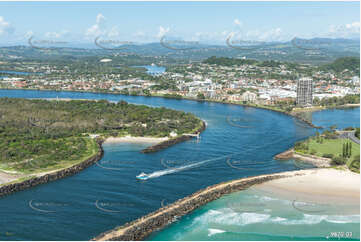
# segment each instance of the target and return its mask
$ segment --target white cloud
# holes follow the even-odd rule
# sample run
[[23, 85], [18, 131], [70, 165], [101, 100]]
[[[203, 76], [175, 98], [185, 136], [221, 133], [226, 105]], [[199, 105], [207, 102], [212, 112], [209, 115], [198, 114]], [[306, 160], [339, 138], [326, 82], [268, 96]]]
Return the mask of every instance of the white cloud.
[[56, 38], [60, 38], [69, 33], [69, 31], [65, 30], [64, 30], [60, 32], [47, 32], [43, 35], [47, 38], [52, 38], [52, 39]]
[[138, 31], [132, 35], [134, 35], [134, 37], [138, 38], [139, 37], [140, 38], [145, 37], [145, 33], [142, 31]]
[[13, 33], [14, 32], [14, 28], [12, 26], [9, 22], [5, 21], [4, 17], [0, 16], [0, 36], [4, 35], [8, 35]]
[[104, 16], [100, 13], [96, 16], [96, 23], [86, 30], [86, 36], [91, 36], [93, 37], [98, 36], [105, 33], [105, 20], [106, 20]]
[[244, 26], [243, 25], [243, 24], [239, 19], [235, 19], [234, 21], [234, 25], [235, 24], [240, 27]]
[[117, 26], [114, 26], [108, 31], [107, 36], [110, 38], [118, 37], [120, 35], [119, 30]]
[[281, 41], [283, 36], [282, 37], [283, 32], [282, 32], [281, 28], [274, 28], [276, 29], [271, 29], [260, 34], [258, 39], [261, 41]]
[[24, 36], [27, 40], [28, 39], [34, 35], [34, 32], [31, 30], [30, 30], [26, 32]]
[[164, 35], [170, 31], [170, 30], [169, 26], [168, 28], [165, 28], [162, 26], [159, 27], [159, 33], [158, 31], [157, 37], [160, 38], [164, 36]]
[[227, 36], [229, 37], [234, 41], [259, 41], [263, 42], [278, 41], [284, 41], [288, 40], [288, 38], [283, 32], [281, 28], [277, 27], [278, 28], [274, 28], [267, 30], [262, 30], [262, 31], [257, 29], [246, 31], [238, 31], [232, 32]]
[[354, 23], [339, 25], [330, 25], [328, 35], [332, 37], [339, 38], [349, 38], [358, 37], [360, 33], [360, 22], [352, 22]]

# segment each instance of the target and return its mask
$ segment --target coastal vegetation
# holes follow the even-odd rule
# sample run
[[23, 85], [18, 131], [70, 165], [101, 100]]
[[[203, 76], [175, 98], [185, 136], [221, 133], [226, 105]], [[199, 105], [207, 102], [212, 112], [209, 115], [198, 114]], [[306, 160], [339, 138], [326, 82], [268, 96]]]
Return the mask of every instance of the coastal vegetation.
[[342, 97], [335, 97], [319, 99], [317, 97], [313, 99], [313, 104], [317, 106], [317, 105], [325, 107], [334, 107], [343, 105], [348, 104], [359, 104], [360, 102], [360, 96], [358, 95], [346, 95]]
[[352, 142], [347, 139], [343, 138], [339, 138], [337, 134], [333, 131], [325, 130], [322, 134], [316, 133], [316, 136], [310, 137], [304, 141], [296, 142], [294, 148], [297, 153], [301, 154], [312, 155], [320, 157], [328, 158], [332, 159], [332, 163], [335, 165], [346, 165], [351, 170], [359, 173], [360, 153], [360, 145], [356, 143]]
[[35, 171], [45, 171], [51, 169], [57, 169], [83, 160], [95, 154], [99, 150], [94, 137], [105, 138], [111, 136], [123, 136], [127, 135], [138, 136], [167, 137], [172, 133], [178, 135], [192, 132], [200, 126], [201, 120], [191, 114], [164, 108], [154, 108], [143, 105], [135, 105], [122, 101], [115, 103], [103, 100], [96, 101], [80, 100], [63, 101], [55, 100], [33, 100], [9, 98], [0, 98], [0, 169], [25, 173], [31, 173]]

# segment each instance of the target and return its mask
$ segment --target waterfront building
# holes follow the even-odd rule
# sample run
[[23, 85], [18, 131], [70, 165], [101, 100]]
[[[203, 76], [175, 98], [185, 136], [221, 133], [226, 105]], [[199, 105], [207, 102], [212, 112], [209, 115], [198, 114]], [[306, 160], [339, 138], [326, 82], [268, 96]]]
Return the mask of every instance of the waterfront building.
[[244, 92], [241, 96], [241, 100], [244, 101], [254, 103], [257, 98], [257, 94], [249, 91]]
[[300, 78], [297, 83], [297, 97], [296, 101], [298, 106], [312, 106], [312, 101], [313, 97], [312, 95], [313, 91], [313, 87], [312, 80], [311, 78]]

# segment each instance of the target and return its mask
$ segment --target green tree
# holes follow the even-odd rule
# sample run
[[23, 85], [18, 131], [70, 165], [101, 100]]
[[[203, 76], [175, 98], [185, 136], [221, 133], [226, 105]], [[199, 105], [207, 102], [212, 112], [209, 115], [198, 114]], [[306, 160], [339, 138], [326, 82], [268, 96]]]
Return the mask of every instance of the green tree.
[[197, 99], [205, 100], [203, 99], [205, 99], [205, 95], [202, 93], [198, 93], [197, 95]]

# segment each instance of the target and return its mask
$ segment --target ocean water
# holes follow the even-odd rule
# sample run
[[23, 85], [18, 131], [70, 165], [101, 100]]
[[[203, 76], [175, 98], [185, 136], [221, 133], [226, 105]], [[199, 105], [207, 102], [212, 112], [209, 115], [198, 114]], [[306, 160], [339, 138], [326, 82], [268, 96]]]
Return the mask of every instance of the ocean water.
[[342, 211], [349, 209], [351, 205], [346, 206], [321, 203], [310, 203], [306, 201], [300, 201], [288, 200], [280, 198], [275, 194], [262, 192], [256, 189], [251, 189], [227, 195], [206, 205], [186, 216], [159, 232], [154, 233], [146, 239], [159, 241], [170, 240], [181, 240], [186, 241], [193, 240], [200, 241], [211, 240], [211, 241], [256, 240], [359, 240], [360, 236], [360, 215], [350, 213], [346, 214]]
[[[309, 168], [310, 166], [289, 161], [274, 160], [273, 156], [293, 146], [294, 142], [301, 140], [315, 133], [316, 130], [289, 116], [267, 110], [216, 103], [176, 100], [153, 97], [126, 96], [110, 94], [44, 91], [0, 90], [0, 97], [41, 98], [104, 99], [112, 101], [124, 100], [130, 103], [147, 105], [157, 107], [162, 106], [193, 113], [207, 122], [207, 128], [201, 135], [200, 140], [193, 139], [152, 154], [143, 154], [138, 152], [150, 144], [106, 144], [104, 157], [96, 164], [73, 176], [42, 185], [4, 197], [0, 199], [0, 240], [88, 240], [101, 233], [147, 214], [207, 186], [234, 179], [257, 175]], [[359, 124], [359, 109], [351, 109], [348, 121]], [[137, 181], [134, 177], [142, 172], [151, 173], [153, 178], [143, 182]], [[245, 233], [256, 233], [259, 239], [272, 235], [244, 230]], [[345, 114], [335, 111], [333, 120], [346, 121], [336, 116]], [[216, 230], [206, 231], [214, 234], [213, 240], [221, 235]], [[354, 223], [346, 223], [341, 226], [353, 226]], [[236, 235], [232, 235], [234, 239], [241, 239]], [[314, 120], [323, 118], [318, 116]], [[222, 229], [216, 227], [211, 229]]]

